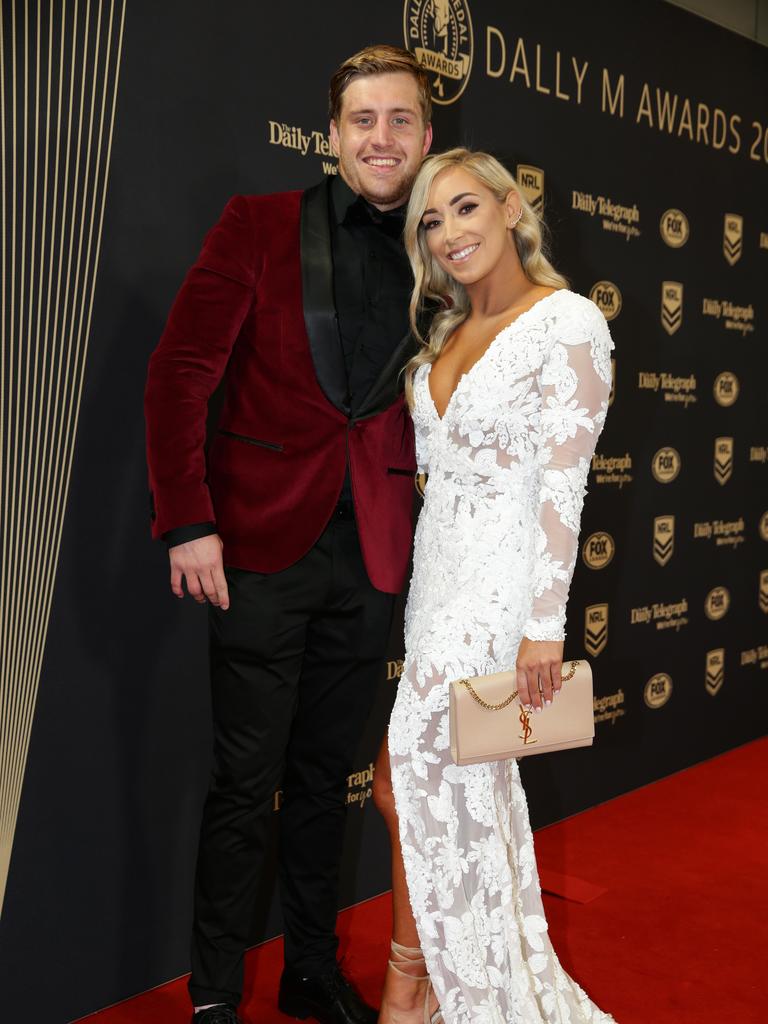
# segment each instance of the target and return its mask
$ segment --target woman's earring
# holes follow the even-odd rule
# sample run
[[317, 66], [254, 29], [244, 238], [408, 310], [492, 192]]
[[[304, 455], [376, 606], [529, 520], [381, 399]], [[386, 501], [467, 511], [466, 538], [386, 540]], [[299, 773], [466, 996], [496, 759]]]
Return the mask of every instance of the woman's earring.
[[516, 218], [510, 225], [510, 229], [514, 229], [519, 222], [522, 216], [522, 209], [521, 207]]

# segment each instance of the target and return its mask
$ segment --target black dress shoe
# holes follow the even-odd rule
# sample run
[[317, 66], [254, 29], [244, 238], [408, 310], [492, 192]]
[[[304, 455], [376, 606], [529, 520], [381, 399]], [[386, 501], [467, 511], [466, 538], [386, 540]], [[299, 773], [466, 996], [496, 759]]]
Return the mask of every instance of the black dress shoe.
[[236, 1008], [230, 1004], [219, 1004], [209, 1008], [195, 1012], [192, 1018], [192, 1024], [243, 1024], [236, 1013]]
[[366, 1004], [342, 973], [340, 967], [336, 965], [325, 973], [303, 977], [286, 969], [281, 977], [278, 1002], [281, 1013], [301, 1019], [311, 1017], [323, 1024], [376, 1024], [379, 1012]]

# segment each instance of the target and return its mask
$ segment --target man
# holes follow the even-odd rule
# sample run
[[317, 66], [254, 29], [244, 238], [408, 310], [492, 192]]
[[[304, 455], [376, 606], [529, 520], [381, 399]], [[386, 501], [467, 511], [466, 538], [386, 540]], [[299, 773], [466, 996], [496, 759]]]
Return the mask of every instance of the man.
[[[374, 1024], [375, 1012], [364, 1004], [337, 967], [335, 922], [347, 773], [371, 704], [390, 629], [394, 596], [403, 587], [412, 537], [413, 435], [400, 392], [399, 372], [414, 349], [406, 317], [412, 278], [402, 246], [403, 213], [413, 179], [431, 143], [429, 82], [411, 53], [378, 45], [355, 54], [334, 73], [330, 89], [331, 140], [339, 161], [339, 175], [305, 192], [232, 198], [183, 284], [150, 365], [146, 395], [148, 454], [155, 534], [170, 544], [171, 590], [208, 602], [214, 731], [214, 770], [203, 816], [197, 868], [190, 990], [196, 1024], [234, 1024], [242, 989], [243, 959], [263, 864], [265, 831], [277, 787], [283, 788], [280, 828], [280, 888], [285, 927], [285, 965], [278, 1004], [290, 1016], [314, 1016], [324, 1024]], [[207, 401], [224, 375], [225, 401], [207, 461], [204, 448]]]

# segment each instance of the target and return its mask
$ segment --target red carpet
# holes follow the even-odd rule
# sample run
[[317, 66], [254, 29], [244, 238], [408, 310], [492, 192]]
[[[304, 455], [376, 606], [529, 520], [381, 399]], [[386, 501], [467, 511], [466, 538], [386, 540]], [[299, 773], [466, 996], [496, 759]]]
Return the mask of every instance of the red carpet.
[[[764, 1024], [768, 1017], [764, 1007], [768, 956], [768, 827], [765, 792], [768, 740], [755, 742], [536, 833], [536, 848], [544, 885], [570, 898], [544, 897], [552, 940], [565, 967], [620, 1024]], [[345, 965], [370, 1002], [378, 1000], [389, 939], [390, 904], [386, 894], [350, 909], [339, 917]], [[184, 978], [85, 1018], [89, 1024], [187, 1024], [189, 1013]], [[283, 949], [278, 939], [249, 953], [244, 1011], [255, 1024], [288, 1024], [274, 1005]]]

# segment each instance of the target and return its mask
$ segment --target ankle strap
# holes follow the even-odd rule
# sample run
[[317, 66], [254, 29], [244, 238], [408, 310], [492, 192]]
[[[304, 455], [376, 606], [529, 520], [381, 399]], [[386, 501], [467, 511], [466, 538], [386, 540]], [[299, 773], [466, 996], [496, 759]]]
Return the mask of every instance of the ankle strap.
[[396, 954], [407, 957], [409, 959], [424, 959], [422, 952], [421, 947], [408, 947], [400, 944], [393, 940], [391, 942], [391, 951]]

